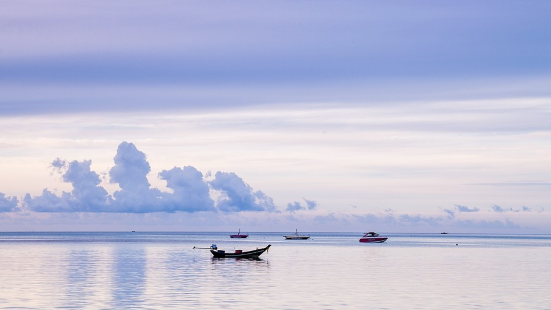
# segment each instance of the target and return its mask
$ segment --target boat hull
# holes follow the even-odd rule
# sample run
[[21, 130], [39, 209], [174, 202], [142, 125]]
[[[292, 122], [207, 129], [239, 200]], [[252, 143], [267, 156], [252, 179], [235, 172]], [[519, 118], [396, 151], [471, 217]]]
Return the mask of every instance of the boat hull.
[[285, 239], [290, 240], [305, 240], [310, 238], [310, 236], [296, 236], [292, 235], [294, 236], [285, 236], [284, 235]]
[[384, 242], [389, 238], [385, 237], [368, 237], [364, 238], [360, 238], [359, 242], [364, 243], [382, 243]]
[[250, 251], [243, 252], [227, 253], [225, 251], [219, 250], [211, 250], [212, 255], [216, 258], [257, 258], [271, 247], [271, 245], [268, 245], [267, 247]]
[[287, 240], [305, 240], [310, 238], [310, 236], [304, 235], [299, 235], [298, 232], [298, 228], [295, 233], [296, 234], [290, 235], [286, 235], [283, 237]]
[[230, 235], [231, 238], [246, 238], [249, 236], [244, 234], [239, 234], [237, 235]]

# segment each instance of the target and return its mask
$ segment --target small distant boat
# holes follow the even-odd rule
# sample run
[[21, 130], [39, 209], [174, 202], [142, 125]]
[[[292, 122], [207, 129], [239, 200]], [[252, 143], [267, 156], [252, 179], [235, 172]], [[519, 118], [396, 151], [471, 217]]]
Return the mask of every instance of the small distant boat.
[[298, 229], [297, 229], [294, 235], [287, 235], [283, 237], [288, 240], [305, 240], [310, 238], [310, 236], [302, 235], [298, 235]]
[[247, 238], [248, 236], [248, 234], [241, 234], [240, 232], [240, 228], [238, 234], [234, 234], [229, 236], [232, 238]]
[[449, 234], [446, 232], [441, 232], [441, 234]]
[[271, 245], [269, 245], [264, 248], [258, 248], [255, 250], [247, 251], [243, 252], [242, 250], [236, 250], [233, 253], [227, 252], [223, 250], [218, 250], [218, 249], [214, 243], [211, 247], [210, 251], [216, 259], [217, 258], [248, 258], [252, 259], [257, 258], [271, 247]]
[[366, 243], [381, 243], [385, 242], [388, 238], [384, 236], [380, 236], [378, 233], [372, 232], [367, 232], [369, 233], [365, 233], [359, 240], [359, 242]]

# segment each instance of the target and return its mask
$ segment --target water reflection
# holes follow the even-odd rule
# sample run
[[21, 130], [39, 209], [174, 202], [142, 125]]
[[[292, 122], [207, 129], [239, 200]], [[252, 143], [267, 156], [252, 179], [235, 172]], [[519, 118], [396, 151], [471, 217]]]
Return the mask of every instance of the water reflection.
[[67, 264], [66, 269], [66, 280], [67, 282], [65, 295], [62, 301], [63, 307], [72, 308], [85, 306], [94, 295], [94, 288], [98, 270], [96, 262], [98, 261], [98, 257], [94, 251], [90, 250], [73, 250], [68, 253], [66, 260]]
[[220, 261], [224, 262], [227, 261], [259, 261], [261, 262], [265, 260], [259, 257], [243, 258], [221, 258], [213, 257], [212, 260], [213, 263]]
[[[197, 235], [182, 241], [175, 235], [171, 235], [168, 241], [158, 242], [160, 235], [149, 236], [144, 233], [139, 242], [124, 236], [102, 234], [100, 242], [69, 241], [64, 234], [59, 241], [28, 241], [28, 235], [24, 242], [10, 241], [0, 244], [0, 308], [45, 309], [59, 308], [86, 309], [285, 309], [549, 309], [551, 298], [547, 291], [551, 270], [548, 266], [551, 253], [550, 239], [499, 238], [410, 236], [392, 236], [388, 243], [375, 245], [360, 244], [356, 236], [315, 236], [313, 242], [296, 243], [280, 242], [281, 234], [267, 235], [262, 243], [269, 241], [274, 246], [257, 260], [227, 258], [214, 260], [210, 252], [191, 249], [197, 244], [211, 244], [216, 234]], [[250, 248], [260, 243], [252, 235], [249, 242], [218, 241], [227, 248]], [[221, 238], [229, 239], [225, 233]]]
[[159, 303], [167, 306], [176, 308], [180, 305], [184, 304], [190, 307], [198, 307], [200, 303], [201, 288], [203, 287], [203, 278], [196, 275], [203, 275], [208, 266], [205, 260], [198, 256], [196, 251], [180, 247], [167, 246], [161, 247], [149, 248], [150, 254], [149, 254], [148, 295]]
[[146, 251], [142, 248], [126, 247], [116, 247], [113, 253], [113, 279], [111, 289], [114, 306], [122, 308], [129, 307], [138, 307], [143, 301], [142, 296], [145, 290], [147, 261]]

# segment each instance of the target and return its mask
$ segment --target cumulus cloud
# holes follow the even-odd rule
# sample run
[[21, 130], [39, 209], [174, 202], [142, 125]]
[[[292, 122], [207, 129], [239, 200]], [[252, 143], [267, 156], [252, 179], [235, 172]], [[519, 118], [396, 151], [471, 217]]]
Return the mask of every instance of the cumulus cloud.
[[296, 201], [292, 203], [288, 203], [286, 210], [287, 211], [292, 212], [302, 210], [306, 209], [305, 208], [301, 206], [299, 202]]
[[318, 205], [316, 201], [305, 199], [307, 198], [303, 198], [306, 203], [308, 210], [314, 210], [317, 208], [317, 204]]
[[230, 212], [249, 211], [276, 211], [276, 207], [273, 202], [273, 199], [265, 194], [261, 191], [255, 191], [238, 176], [232, 172], [228, 173], [218, 171], [215, 175], [215, 179], [209, 182], [213, 189], [218, 190], [221, 194], [216, 205], [220, 211]]
[[293, 212], [303, 210], [314, 210], [316, 209], [318, 205], [316, 201], [310, 200], [303, 198], [305, 205], [303, 205], [299, 202], [298, 201], [292, 202], [287, 205], [286, 211]]
[[111, 200], [106, 190], [99, 185], [101, 181], [98, 174], [90, 170], [91, 162], [86, 160], [81, 162], [75, 161], [67, 162], [58, 158], [50, 164], [56, 171], [62, 174], [62, 181], [72, 184], [73, 188], [72, 192], [63, 192], [60, 197], [45, 188], [41, 196], [31, 197], [29, 194], [25, 195], [24, 202], [30, 211], [44, 212], [100, 212], [105, 211], [105, 207]]
[[[69, 216], [68, 212], [93, 213], [140, 213], [163, 212], [189, 212], [201, 217], [200, 211], [251, 214], [257, 216], [258, 212], [279, 212], [272, 198], [259, 190], [255, 190], [236, 174], [218, 171], [212, 180], [207, 181], [205, 175], [192, 166], [177, 167], [167, 170], [162, 170], [157, 177], [166, 182], [166, 186], [170, 191], [166, 192], [151, 187], [148, 176], [151, 171], [146, 154], [142, 152], [132, 143], [122, 142], [117, 149], [113, 166], [108, 172], [110, 182], [118, 185], [119, 189], [111, 195], [102, 187], [100, 175], [92, 170], [92, 160], [72, 161], [57, 158], [50, 163], [53, 170], [61, 176], [61, 180], [72, 185], [72, 191], [56, 193], [45, 188], [39, 196], [25, 195], [21, 202], [16, 197], [7, 197], [0, 192], [0, 212], [13, 212], [23, 209], [36, 212], [54, 212]], [[325, 215], [321, 211], [300, 213], [298, 217], [293, 212], [303, 210], [317, 210], [318, 205], [316, 201], [303, 198], [302, 201], [295, 201], [288, 204], [286, 210], [291, 213], [279, 214], [294, 219], [309, 220], [313, 223], [328, 225], [339, 223], [347, 227], [361, 227], [368, 226], [419, 228], [430, 226], [451, 227], [474, 229], [495, 229], [520, 228], [509, 220], [482, 221], [471, 219], [456, 219], [456, 215], [463, 213], [477, 213], [480, 209], [459, 205], [444, 210], [448, 216], [427, 216], [419, 214], [393, 214], [389, 208], [382, 214], [341, 215], [332, 213]], [[524, 206], [519, 209], [505, 208], [495, 205], [491, 209], [497, 213], [512, 212], [532, 212], [531, 208]], [[264, 214], [277, 220], [277, 215]], [[477, 214], [468, 215], [476, 218]]]
[[0, 193], [0, 212], [8, 212], [15, 211], [17, 207], [18, 203], [18, 199], [15, 197], [6, 197], [4, 193]]
[[67, 164], [67, 170], [63, 176], [63, 180], [72, 184], [73, 188], [71, 195], [75, 205], [72, 209], [77, 209], [80, 211], [95, 211], [102, 210], [107, 203], [111, 202], [107, 192], [103, 187], [99, 186], [101, 182], [100, 178], [98, 174], [90, 170], [91, 160], [79, 162], [77, 161], [73, 161]]
[[210, 196], [208, 184], [204, 182], [202, 173], [192, 166], [187, 166], [183, 168], [174, 167], [172, 170], [164, 170], [159, 173], [159, 178], [163, 180], [167, 181], [167, 187], [173, 190], [173, 194], [167, 193], [163, 193], [163, 202], [165, 209], [173, 211], [184, 211], [188, 212], [203, 211], [215, 211], [214, 202]]
[[70, 207], [69, 202], [71, 198], [69, 193], [65, 192], [58, 196], [47, 189], [43, 189], [42, 195], [33, 197], [27, 193], [24, 198], [23, 201], [24, 206], [28, 208], [29, 210], [37, 212], [70, 212], [74, 211]]
[[[157, 177], [167, 182], [167, 187], [173, 192], [163, 192], [151, 186], [147, 178], [151, 168], [144, 153], [137, 149], [133, 143], [122, 142], [118, 147], [114, 160], [114, 165], [109, 171], [110, 182], [118, 185], [120, 189], [114, 192], [112, 196], [100, 185], [101, 181], [100, 176], [91, 169], [91, 160], [69, 162], [58, 158], [50, 164], [54, 171], [62, 175], [63, 182], [70, 183], [74, 189], [70, 192], [63, 192], [59, 195], [45, 188], [39, 196], [25, 195], [22, 205], [30, 211], [41, 212], [106, 212], [127, 213], [219, 211], [229, 212], [250, 211], [277, 211], [273, 199], [261, 191], [255, 191], [234, 173], [217, 172], [215, 179], [209, 182], [205, 181], [202, 173], [192, 166], [178, 167], [161, 171]], [[0, 199], [0, 211], [5, 212], [14, 211], [18, 202], [16, 198], [8, 198], [1, 194]], [[216, 205], [210, 195], [211, 188], [219, 192], [220, 196]], [[309, 208], [316, 205], [307, 202]]]
[[118, 147], [116, 156], [114, 158], [115, 166], [108, 172], [112, 183], [118, 183], [118, 184], [122, 190], [136, 191], [149, 189], [150, 185], [147, 179], [147, 175], [151, 170], [149, 163], [147, 161], [145, 153], [139, 151], [133, 143], [122, 142]]
[[114, 158], [115, 165], [110, 169], [109, 174], [111, 183], [117, 183], [121, 189], [117, 191], [113, 194], [114, 200], [112, 210], [116, 212], [145, 213], [150, 212], [165, 211], [161, 199], [162, 193], [157, 189], [152, 189], [146, 175], [151, 171], [151, 169], [145, 154], [137, 149], [134, 143], [122, 142], [118, 147], [116, 156]]

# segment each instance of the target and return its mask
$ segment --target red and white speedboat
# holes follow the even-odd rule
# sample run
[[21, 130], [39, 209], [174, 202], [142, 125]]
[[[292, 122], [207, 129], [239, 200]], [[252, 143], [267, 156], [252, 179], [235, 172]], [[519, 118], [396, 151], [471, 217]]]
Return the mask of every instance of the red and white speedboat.
[[384, 236], [380, 236], [378, 233], [372, 232], [367, 232], [369, 233], [365, 233], [359, 240], [359, 242], [366, 243], [381, 243], [385, 242], [388, 238]]

